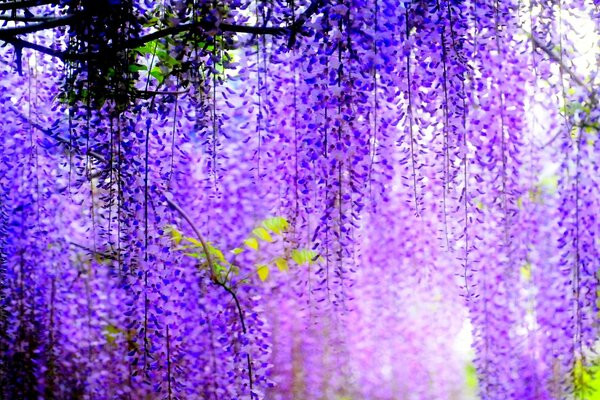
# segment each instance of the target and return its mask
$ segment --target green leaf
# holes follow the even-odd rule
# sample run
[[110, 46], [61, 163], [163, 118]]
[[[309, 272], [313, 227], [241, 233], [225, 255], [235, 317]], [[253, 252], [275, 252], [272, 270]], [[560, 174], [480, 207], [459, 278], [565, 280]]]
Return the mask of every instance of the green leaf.
[[143, 24], [143, 26], [148, 27], [152, 27], [156, 26], [160, 22], [159, 18], [155, 17], [153, 17], [149, 19]]
[[264, 265], [257, 265], [257, 273], [259, 277], [260, 280], [264, 282], [268, 277], [269, 275], [269, 270], [268, 266]]
[[204, 260], [204, 255], [199, 253], [184, 253], [184, 255], [201, 260]]
[[521, 278], [526, 281], [530, 281], [532, 276], [532, 267], [530, 263], [528, 262], [526, 262], [520, 269]]
[[159, 57], [160, 61], [170, 68], [170, 69], [181, 64], [182, 63], [173, 57], [167, 52], [161, 52], [161, 54]]
[[574, 390], [575, 398], [584, 398], [587, 400], [600, 400], [600, 365], [595, 364], [589, 365], [584, 365], [581, 358], [577, 358], [572, 372], [574, 380]]
[[155, 40], [144, 44], [145, 45], [136, 48], [133, 50], [143, 55], [150, 55], [154, 53], [156, 47], [157, 49], [158, 47], [157, 43]]
[[230, 251], [235, 255], [237, 255], [243, 252], [245, 250], [242, 248], [234, 248], [234, 249]]
[[184, 239], [194, 244], [196, 247], [201, 248], [203, 247], [201, 242], [198, 240], [192, 237], [185, 237]]
[[294, 249], [291, 254], [293, 260], [299, 265], [308, 264], [312, 264], [318, 258], [318, 254], [315, 251], [307, 249]]
[[213, 267], [214, 271], [217, 275], [222, 275], [226, 272], [226, 268], [222, 265], [219, 263], [213, 263]]
[[169, 234], [170, 234], [172, 239], [176, 245], [179, 245], [183, 237], [181, 233], [175, 226], [171, 225], [167, 225], [164, 230]]
[[558, 187], [558, 176], [556, 175], [551, 175], [541, 179], [540, 184], [542, 186], [546, 188], [550, 194], [554, 194], [556, 191]]
[[164, 81], [165, 77], [161, 70], [158, 66], [154, 66], [150, 72], [150, 75], [157, 79], [160, 84]]
[[131, 72], [145, 71], [147, 70], [147, 66], [138, 64], [130, 64], [128, 68], [130, 73]]
[[110, 324], [104, 327], [104, 334], [108, 343], [112, 344], [116, 341], [116, 337], [121, 333], [123, 332], [122, 330], [111, 324]]
[[254, 250], [258, 250], [259, 246], [259, 244], [256, 238], [251, 237], [244, 240], [244, 243], [250, 248]]
[[225, 259], [224, 255], [221, 250], [213, 246], [212, 244], [208, 243], [207, 242], [207, 247], [210, 253], [223, 263], [227, 263], [226, 259]]
[[477, 389], [478, 385], [478, 381], [477, 372], [475, 367], [472, 363], [468, 363], [465, 368], [465, 372], [466, 386], [471, 389], [473, 390]]
[[252, 231], [253, 234], [264, 241], [271, 243], [273, 242], [273, 238], [272, 237], [266, 229], [261, 227], [258, 227]]
[[280, 257], [275, 259], [275, 263], [277, 267], [280, 271], [285, 272], [289, 271], [289, 266], [287, 260], [284, 258]]
[[287, 220], [285, 218], [281, 217], [272, 217], [274, 218], [269, 218], [265, 220], [264, 220], [262, 225], [267, 229], [268, 229], [274, 233], [279, 235], [288, 228], [289, 224]]
[[110, 324], [105, 327], [105, 331], [109, 334], [119, 334], [121, 331], [121, 329], [120, 329], [115, 326], [111, 324]]

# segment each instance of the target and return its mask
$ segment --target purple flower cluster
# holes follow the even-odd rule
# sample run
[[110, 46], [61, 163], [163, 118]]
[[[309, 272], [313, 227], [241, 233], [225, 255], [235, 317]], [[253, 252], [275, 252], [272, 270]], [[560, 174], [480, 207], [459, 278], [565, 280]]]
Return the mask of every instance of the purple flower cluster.
[[[45, 18], [72, 14], [81, 16], [66, 26], [21, 35], [17, 42], [2, 29], [29, 27], [27, 18], [2, 5], [0, 36], [8, 45], [0, 48], [0, 288], [0, 398], [197, 399], [466, 399], [476, 395], [485, 400], [586, 398], [592, 367], [598, 360], [598, 274], [600, 259], [600, 210], [598, 77], [581, 66], [584, 57], [600, 59], [597, 46], [586, 52], [571, 36], [581, 22], [598, 41], [600, 30], [598, 11], [589, 1], [420, 1], [367, 0], [183, 1], [141, 1], [71, 2], [33, 6], [27, 12]], [[263, 223], [280, 216], [285, 230]], [[470, 351], [460, 350], [471, 334]], [[107, 14], [98, 3], [120, 12]]]

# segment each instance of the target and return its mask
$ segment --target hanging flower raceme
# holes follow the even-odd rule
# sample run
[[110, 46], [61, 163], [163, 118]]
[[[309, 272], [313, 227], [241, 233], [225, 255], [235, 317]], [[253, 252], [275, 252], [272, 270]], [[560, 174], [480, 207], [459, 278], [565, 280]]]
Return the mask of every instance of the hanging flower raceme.
[[[511, 372], [521, 369], [520, 362], [524, 362], [519, 353], [521, 348], [520, 325], [525, 313], [524, 302], [518, 301], [521, 282], [518, 270], [526, 263], [526, 249], [519, 237], [524, 227], [518, 224], [522, 208], [517, 204], [524, 191], [520, 179], [524, 129], [526, 125], [524, 102], [526, 85], [531, 79], [526, 72], [529, 68], [521, 50], [527, 43], [517, 37], [519, 21], [514, 17], [518, 4], [489, 5], [485, 4], [477, 7], [471, 17], [473, 22], [473, 71], [471, 75], [471, 108], [469, 118], [469, 142], [474, 147], [473, 166], [469, 167], [472, 208], [470, 212], [477, 222], [468, 227], [476, 240], [472, 254], [473, 275], [466, 277], [472, 290], [468, 299], [474, 328], [477, 354], [476, 363], [481, 374], [481, 394], [483, 398], [518, 398], [516, 392], [526, 384]], [[493, 18], [482, 18], [488, 14]]]
[[[577, 65], [585, 52], [569, 39], [575, 19], [589, 21], [590, 1], [569, 0], [557, 8], [540, 1], [520, 2], [351, 0], [235, 1], [214, 2], [70, 1], [24, 8], [8, 3], [0, 6], [1, 28], [0, 77], [7, 87], [0, 100], [0, 192], [0, 397], [14, 398], [315, 399], [425, 399], [468, 398], [475, 390], [474, 367], [482, 399], [556, 399], [585, 396], [593, 384], [598, 315], [598, 139], [598, 95], [593, 77], [579, 77]], [[457, 347], [473, 326], [474, 362]], [[47, 31], [31, 33], [39, 22]]]

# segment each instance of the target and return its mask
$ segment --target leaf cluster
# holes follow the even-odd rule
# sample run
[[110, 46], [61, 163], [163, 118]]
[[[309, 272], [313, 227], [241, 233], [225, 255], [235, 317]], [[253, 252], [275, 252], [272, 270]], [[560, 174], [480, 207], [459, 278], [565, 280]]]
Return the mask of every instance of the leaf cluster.
[[[211, 242], [204, 243], [209, 253], [210, 257], [205, 254], [203, 243], [199, 239], [185, 235], [173, 225], [168, 226], [165, 230], [170, 236], [176, 249], [183, 252], [187, 256], [198, 260], [198, 266], [202, 269], [210, 269], [211, 276], [221, 285], [232, 286], [232, 277], [240, 274], [242, 269], [236, 262], [236, 256], [249, 251], [260, 253], [261, 249], [278, 244], [280, 239], [285, 234], [289, 227], [288, 221], [282, 217], [274, 217], [263, 220], [260, 225], [253, 229], [250, 235], [244, 239], [242, 245], [225, 252], [218, 248]], [[251, 270], [256, 273], [260, 281], [266, 281], [272, 270], [276, 269], [281, 272], [289, 272], [291, 260], [298, 266], [312, 264], [319, 260], [319, 255], [313, 250], [304, 248], [284, 249], [279, 248], [280, 253], [266, 262], [262, 261], [254, 264]]]

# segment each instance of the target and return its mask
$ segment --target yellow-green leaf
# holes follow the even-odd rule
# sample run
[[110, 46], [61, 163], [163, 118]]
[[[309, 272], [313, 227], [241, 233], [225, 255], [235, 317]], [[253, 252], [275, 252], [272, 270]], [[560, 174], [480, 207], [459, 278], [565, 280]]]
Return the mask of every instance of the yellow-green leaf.
[[235, 255], [237, 255], [243, 252], [245, 250], [241, 248], [234, 248], [234, 249], [230, 251]]
[[198, 240], [192, 237], [185, 237], [185, 241], [186, 240], [192, 243], [196, 246], [198, 247], [202, 247], [202, 243]]
[[122, 332], [121, 329], [120, 329], [115, 326], [111, 324], [110, 324], [105, 327], [106, 334], [118, 334]]
[[255, 229], [252, 232], [255, 236], [262, 240], [270, 243], [274, 241], [272, 237], [266, 229], [261, 227], [259, 227]]
[[104, 332], [106, 339], [109, 344], [113, 344], [116, 340], [116, 338], [122, 331], [122, 330], [111, 324], [110, 324], [105, 327], [104, 328]]
[[575, 362], [572, 373], [574, 380], [574, 391], [577, 398], [584, 398], [587, 400], [600, 400], [600, 366], [596, 364], [584, 365], [584, 364], [579, 356]]
[[208, 243], [207, 246], [210, 253], [216, 257], [217, 257], [217, 259], [224, 263], [226, 263], [226, 261], [224, 255], [221, 250], [213, 246], [212, 244]]
[[283, 272], [287, 272], [289, 270], [289, 266], [287, 260], [284, 258], [280, 257], [275, 259], [275, 263], [278, 269]]
[[184, 255], [201, 260], [204, 259], [203, 253], [202, 255], [198, 253], [184, 253]]
[[217, 275], [221, 275], [225, 273], [226, 270], [224, 266], [219, 263], [214, 263], [213, 266], [214, 271]]
[[531, 264], [527, 262], [520, 268], [520, 273], [523, 280], [528, 281], [530, 281], [532, 276], [532, 271]]
[[169, 225], [164, 229], [171, 235], [172, 239], [176, 245], [179, 245], [183, 237], [181, 233], [182, 232], [179, 232], [175, 226]]
[[476, 369], [472, 363], [468, 363], [470, 364], [467, 364], [465, 370], [465, 374], [466, 384], [469, 389], [473, 390], [477, 389], [478, 385], [478, 379]]
[[259, 246], [259, 244], [256, 238], [250, 237], [252, 238], [248, 238], [243, 242], [250, 248], [256, 250], [258, 250]]
[[316, 260], [318, 256], [316, 252], [312, 250], [306, 249], [299, 249], [297, 250], [292, 250], [291, 254], [292, 258], [296, 263], [300, 265], [307, 264], [312, 264]]
[[280, 234], [288, 228], [289, 224], [287, 220], [285, 218], [281, 217], [272, 217], [274, 218], [269, 218], [263, 221], [263, 226], [267, 229], [278, 235]]
[[152, 68], [150, 72], [150, 75], [157, 79], [157, 80], [161, 85], [165, 78], [165, 76], [159, 67], [156, 66]]
[[544, 187], [549, 194], [553, 194], [556, 193], [558, 186], [558, 176], [556, 175], [551, 175], [546, 177], [545, 177], [540, 181], [540, 185]]
[[265, 281], [268, 278], [269, 272], [268, 266], [264, 265], [257, 265], [257, 271], [259, 278], [261, 281]]

